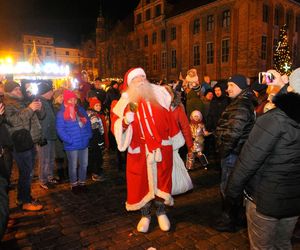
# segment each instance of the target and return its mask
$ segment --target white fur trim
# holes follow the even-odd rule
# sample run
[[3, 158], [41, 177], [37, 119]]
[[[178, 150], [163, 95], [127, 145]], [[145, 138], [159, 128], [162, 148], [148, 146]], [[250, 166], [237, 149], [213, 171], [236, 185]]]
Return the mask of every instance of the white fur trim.
[[167, 110], [170, 110], [171, 101], [171, 97], [167, 90], [164, 87], [153, 84], [151, 84], [151, 86], [153, 90], [155, 97], [156, 101], [164, 108]]
[[130, 145], [128, 148], [128, 153], [135, 154], [139, 154], [141, 152], [141, 148], [139, 147], [134, 148], [134, 150]]
[[134, 69], [128, 74], [127, 78], [127, 82], [128, 86], [129, 86], [131, 82], [134, 78], [138, 76], [142, 76], [146, 77], [146, 75], [145, 71], [141, 68], [136, 68]]
[[178, 133], [174, 136], [171, 138], [173, 147], [173, 150], [179, 149], [181, 147], [185, 144], [185, 141], [183, 135], [181, 131], [178, 132], [180, 133]]
[[124, 131], [123, 132], [122, 122], [122, 118], [120, 118], [115, 122], [114, 127], [114, 133], [118, 147], [118, 149], [122, 152], [123, 152], [127, 149], [131, 142], [132, 138], [133, 130], [131, 125], [129, 125], [127, 129]]

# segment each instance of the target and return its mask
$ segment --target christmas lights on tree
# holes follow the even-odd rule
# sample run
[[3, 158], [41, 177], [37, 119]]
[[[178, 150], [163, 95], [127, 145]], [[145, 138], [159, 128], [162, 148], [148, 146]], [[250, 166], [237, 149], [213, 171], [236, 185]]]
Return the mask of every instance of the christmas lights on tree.
[[289, 75], [292, 71], [291, 67], [292, 63], [291, 58], [291, 53], [289, 49], [287, 33], [287, 25], [285, 24], [280, 30], [279, 40], [276, 46], [276, 50], [274, 54], [273, 61], [275, 70], [282, 74], [282, 75], [285, 74]]

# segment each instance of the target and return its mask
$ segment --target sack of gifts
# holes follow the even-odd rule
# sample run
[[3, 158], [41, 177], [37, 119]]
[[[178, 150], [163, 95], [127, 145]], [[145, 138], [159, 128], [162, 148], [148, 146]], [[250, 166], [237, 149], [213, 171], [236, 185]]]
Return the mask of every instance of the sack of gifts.
[[172, 180], [172, 190], [171, 194], [174, 195], [178, 195], [186, 192], [192, 189], [193, 187], [192, 181], [185, 166], [183, 161], [180, 156], [178, 152], [178, 150], [174, 150], [173, 153], [173, 161]]

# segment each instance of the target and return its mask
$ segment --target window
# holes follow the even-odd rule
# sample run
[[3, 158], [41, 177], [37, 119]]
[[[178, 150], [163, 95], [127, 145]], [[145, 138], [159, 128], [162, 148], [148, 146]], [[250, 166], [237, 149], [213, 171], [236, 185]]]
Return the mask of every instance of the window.
[[147, 47], [148, 47], [148, 35], [145, 35], [144, 38], [144, 46]]
[[298, 32], [300, 32], [300, 16], [297, 16], [296, 21], [295, 31]]
[[46, 56], [51, 56], [52, 55], [51, 50], [46, 50]]
[[261, 58], [262, 60], [266, 60], [267, 54], [267, 38], [266, 36], [262, 36], [261, 45]]
[[162, 69], [166, 69], [167, 67], [167, 52], [163, 51], [165, 52], [162, 52], [161, 61], [161, 67]]
[[30, 54], [31, 54], [32, 50], [30, 47], [27, 49], [27, 53]]
[[166, 32], [163, 28], [163, 30], [161, 30], [161, 42], [165, 42], [166, 40]]
[[198, 18], [199, 19], [195, 19], [193, 25], [193, 34], [196, 34], [200, 32], [200, 19]]
[[199, 45], [195, 45], [194, 47], [193, 45], [193, 65], [195, 66], [200, 65], [200, 47]]
[[157, 42], [157, 34], [158, 33], [154, 32], [152, 34], [152, 44], [156, 44]]
[[230, 10], [227, 10], [223, 12], [222, 21], [222, 27], [223, 27], [225, 28], [230, 26]]
[[139, 49], [140, 49], [140, 39], [137, 39], [136, 42], [136, 48]]
[[207, 43], [207, 64], [213, 64], [214, 62], [214, 47], [212, 42], [208, 42], [210, 43]]
[[214, 16], [212, 15], [208, 15], [207, 18], [207, 31], [212, 31], [214, 27]]
[[222, 42], [222, 62], [228, 62], [229, 60], [229, 39], [223, 39]]
[[171, 40], [176, 40], [176, 27], [172, 27], [171, 30]]
[[175, 51], [175, 49], [171, 51], [171, 68], [176, 68], [177, 66], [176, 49]]
[[37, 48], [37, 53], [38, 55], [42, 55], [42, 48], [40, 47]]
[[150, 20], [151, 16], [151, 9], [147, 9], [146, 12], [146, 21]]
[[263, 4], [263, 22], [267, 23], [269, 20], [269, 6], [265, 4]]
[[70, 54], [68, 50], [67, 52], [66, 50], [65, 55], [68, 55], [69, 57]]
[[161, 5], [156, 5], [155, 8], [155, 16], [157, 17], [161, 15]]
[[138, 15], [137, 13], [136, 20], [136, 24], [140, 24], [142, 21], [142, 15], [140, 12]]
[[279, 8], [277, 7], [275, 8], [274, 19], [274, 25], [278, 26], [279, 24]]
[[158, 62], [157, 58], [158, 59], [156, 54], [153, 54], [153, 58], [152, 63], [153, 69], [155, 72], [158, 68], [157, 67], [157, 60]]
[[286, 22], [287, 28], [290, 28], [291, 22], [291, 14], [292, 13], [288, 12], [286, 14]]

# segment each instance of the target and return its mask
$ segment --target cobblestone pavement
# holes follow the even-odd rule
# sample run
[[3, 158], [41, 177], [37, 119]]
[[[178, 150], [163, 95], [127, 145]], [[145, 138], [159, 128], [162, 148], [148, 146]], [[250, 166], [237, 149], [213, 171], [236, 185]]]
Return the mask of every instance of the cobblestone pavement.
[[[149, 234], [139, 234], [135, 229], [140, 216], [139, 212], [126, 212], [124, 205], [126, 194], [124, 172], [119, 171], [115, 161], [115, 157], [106, 155], [104, 169], [106, 170], [107, 180], [103, 182], [88, 182], [88, 193], [77, 195], [71, 193], [68, 183], [57, 185], [55, 189], [48, 191], [40, 189], [36, 177], [33, 184], [33, 196], [38, 198], [46, 207], [40, 212], [24, 212], [15, 205], [16, 196], [15, 187], [10, 193], [10, 208], [11, 214], [7, 232], [3, 239], [1, 249], [127, 249], [147, 249], [152, 247], [158, 249], [249, 249], [247, 234], [245, 229], [235, 233], [220, 233], [211, 228], [213, 223], [220, 213], [219, 182], [219, 169], [198, 169], [191, 172], [195, 190], [187, 194], [175, 197], [175, 206], [168, 210], [172, 228], [170, 232], [162, 232], [159, 228], [156, 219], [153, 215]], [[300, 249], [300, 242], [293, 242], [293, 249]], [[17, 175], [14, 167], [13, 176], [13, 183], [16, 183]]]

